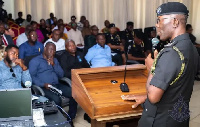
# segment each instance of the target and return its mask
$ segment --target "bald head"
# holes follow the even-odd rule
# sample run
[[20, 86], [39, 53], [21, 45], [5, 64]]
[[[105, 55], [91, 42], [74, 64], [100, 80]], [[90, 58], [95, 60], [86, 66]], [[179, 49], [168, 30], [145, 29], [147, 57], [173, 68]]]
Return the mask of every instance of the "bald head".
[[65, 42], [65, 46], [67, 53], [68, 51], [71, 55], [75, 56], [75, 54], [77, 50], [76, 51], [76, 46], [74, 41], [70, 39], [67, 39]]

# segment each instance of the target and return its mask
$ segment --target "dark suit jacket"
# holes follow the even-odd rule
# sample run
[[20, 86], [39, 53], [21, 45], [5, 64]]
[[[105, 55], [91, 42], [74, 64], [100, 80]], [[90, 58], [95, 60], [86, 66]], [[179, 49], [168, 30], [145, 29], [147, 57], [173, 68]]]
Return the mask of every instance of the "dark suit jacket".
[[10, 45], [14, 45], [14, 43], [12, 37], [9, 35], [4, 34], [7, 40], [9, 46]]

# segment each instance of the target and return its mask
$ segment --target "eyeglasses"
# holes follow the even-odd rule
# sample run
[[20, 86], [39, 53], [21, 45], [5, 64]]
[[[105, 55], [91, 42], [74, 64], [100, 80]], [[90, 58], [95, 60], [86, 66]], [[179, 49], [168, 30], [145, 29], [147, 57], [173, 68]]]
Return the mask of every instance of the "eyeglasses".
[[14, 73], [14, 72], [12, 68], [10, 68], [10, 72], [11, 72], [13, 77], [17, 77], [16, 76]]

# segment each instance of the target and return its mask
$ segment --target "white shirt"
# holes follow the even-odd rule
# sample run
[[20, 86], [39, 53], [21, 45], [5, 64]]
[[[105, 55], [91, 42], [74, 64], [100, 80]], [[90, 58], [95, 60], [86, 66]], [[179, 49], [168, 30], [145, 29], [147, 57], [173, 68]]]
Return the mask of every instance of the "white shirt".
[[52, 38], [48, 39], [44, 44], [44, 48], [47, 42], [51, 42], [55, 44], [56, 46], [56, 51], [65, 50], [65, 40], [64, 39], [60, 39], [56, 42], [53, 41]]
[[77, 28], [76, 32], [74, 29], [70, 29], [68, 33], [68, 38], [73, 40], [77, 46], [77, 44], [81, 44], [84, 45], [84, 42], [81, 31], [80, 32]]
[[[64, 33], [68, 34], [68, 32], [66, 28], [64, 26]], [[53, 29], [52, 31], [56, 29], [58, 29], [58, 28], [57, 24]]]
[[16, 41], [16, 44], [18, 47], [25, 42], [29, 40], [28, 39], [25, 33], [23, 33], [19, 35]]

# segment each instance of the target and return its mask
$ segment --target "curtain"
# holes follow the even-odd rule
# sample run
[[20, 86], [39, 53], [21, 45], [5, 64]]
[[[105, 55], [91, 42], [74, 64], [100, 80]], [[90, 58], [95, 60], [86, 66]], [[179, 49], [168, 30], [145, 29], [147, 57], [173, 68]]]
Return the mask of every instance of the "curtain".
[[[176, 1], [177, 2], [181, 2], [185, 4], [191, 12], [189, 17], [188, 22], [194, 25], [192, 26], [199, 26], [197, 22], [198, 17], [197, 12], [200, 12], [198, 7], [200, 3], [199, 0], [13, 0], [14, 4], [14, 15], [16, 19], [17, 15], [17, 12], [22, 11], [23, 13], [23, 18], [26, 18], [27, 13], [32, 15], [32, 19], [38, 22], [42, 18], [46, 19], [49, 18], [49, 13], [53, 12], [57, 19], [62, 18], [66, 24], [70, 22], [70, 17], [74, 14], [77, 18], [77, 22], [79, 22], [82, 15], [85, 15], [89, 21], [91, 25], [97, 25], [101, 30], [104, 26], [104, 21], [108, 19], [111, 23], [115, 23], [117, 27], [121, 30], [125, 29], [127, 21], [134, 21], [134, 28], [142, 28], [148, 27], [155, 26], [156, 20], [156, 11], [157, 7], [163, 3], [168, 2]], [[195, 29], [194, 33], [198, 33], [196, 31], [200, 29]]]

